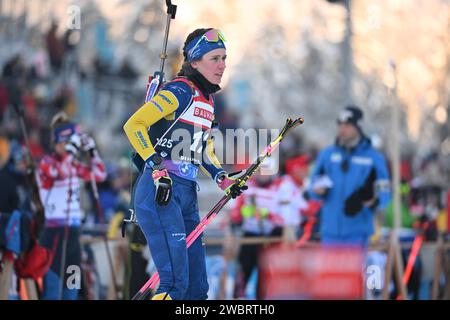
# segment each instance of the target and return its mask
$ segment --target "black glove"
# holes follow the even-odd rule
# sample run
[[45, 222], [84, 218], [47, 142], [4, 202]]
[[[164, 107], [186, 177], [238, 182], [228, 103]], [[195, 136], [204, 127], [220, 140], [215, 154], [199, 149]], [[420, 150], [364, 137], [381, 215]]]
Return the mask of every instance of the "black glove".
[[160, 156], [156, 154], [149, 158], [146, 162], [149, 164], [152, 169], [152, 176], [154, 183], [156, 187], [155, 198], [154, 198], [157, 203], [162, 206], [166, 206], [170, 202], [172, 194], [172, 181], [166, 169], [163, 164]]
[[[375, 194], [374, 186], [376, 179], [376, 172], [375, 168], [372, 168], [371, 172], [362, 186], [354, 192], [346, 199], [344, 211], [347, 216], [354, 216], [362, 210], [364, 203], [374, 198]], [[377, 201], [374, 203], [377, 204]]]
[[[154, 170], [152, 174], [153, 179], [156, 187], [155, 200], [158, 204], [162, 206], [166, 206], [170, 202], [172, 194], [172, 181], [168, 174], [167, 170], [166, 169], [162, 170]], [[164, 174], [163, 176], [159, 175], [162, 173]]]
[[241, 187], [240, 188], [237, 184], [233, 184], [228, 190], [229, 190], [228, 192], [230, 193], [232, 198], [234, 199], [242, 194], [242, 192], [248, 189], [248, 186], [244, 185]]

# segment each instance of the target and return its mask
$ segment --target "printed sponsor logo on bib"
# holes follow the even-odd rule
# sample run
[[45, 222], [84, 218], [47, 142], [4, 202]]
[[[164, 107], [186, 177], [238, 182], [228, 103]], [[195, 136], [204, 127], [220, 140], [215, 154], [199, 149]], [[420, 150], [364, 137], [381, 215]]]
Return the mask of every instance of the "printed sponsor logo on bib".
[[200, 127], [204, 129], [211, 129], [212, 121], [214, 117], [214, 110], [212, 106], [206, 103], [199, 101], [194, 101], [192, 107], [188, 109], [188, 110], [180, 119], [181, 122], [187, 123], [197, 127]]

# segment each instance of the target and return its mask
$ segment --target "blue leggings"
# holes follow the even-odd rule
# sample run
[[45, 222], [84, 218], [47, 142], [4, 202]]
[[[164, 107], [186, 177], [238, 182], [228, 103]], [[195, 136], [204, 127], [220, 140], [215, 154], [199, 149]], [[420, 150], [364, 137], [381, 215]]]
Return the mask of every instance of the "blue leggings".
[[150, 170], [144, 170], [137, 183], [134, 199], [134, 206], [139, 224], [148, 242], [151, 254], [160, 277], [160, 285], [155, 294], [168, 293], [173, 300], [207, 300], [208, 287], [205, 258], [205, 251], [200, 237], [190, 246], [189, 251], [186, 247], [186, 236], [190, 234], [200, 222], [197, 198], [197, 183], [170, 174], [173, 181], [173, 191], [172, 198], [167, 206], [160, 206], [154, 201], [155, 189]]

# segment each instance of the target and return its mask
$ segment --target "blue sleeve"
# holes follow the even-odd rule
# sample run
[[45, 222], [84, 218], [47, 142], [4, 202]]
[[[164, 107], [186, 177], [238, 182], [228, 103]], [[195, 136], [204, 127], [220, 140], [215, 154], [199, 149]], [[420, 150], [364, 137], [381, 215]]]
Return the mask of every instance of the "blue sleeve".
[[312, 172], [310, 181], [311, 181], [310, 187], [308, 191], [310, 197], [314, 200], [320, 200], [325, 196], [321, 196], [317, 194], [313, 191], [313, 187], [315, 182], [321, 175], [325, 174], [325, 163], [326, 157], [328, 153], [328, 148], [319, 153], [319, 154], [317, 158]]
[[376, 189], [379, 202], [377, 209], [384, 210], [391, 201], [391, 196], [390, 179], [388, 170], [386, 162], [384, 156], [381, 154], [377, 153], [374, 161], [376, 172]]
[[205, 173], [209, 176], [215, 181], [216, 178], [218, 174], [225, 171], [222, 167], [214, 165], [215, 164], [203, 162], [201, 166], [201, 167], [205, 169], [206, 171]]
[[177, 99], [179, 103], [179, 108], [177, 109], [177, 113], [179, 112], [183, 112], [185, 109], [189, 104], [191, 100], [192, 94], [192, 88], [187, 84], [183, 82], [179, 81], [172, 81], [162, 86], [160, 90], [165, 90], [169, 91], [174, 94]]

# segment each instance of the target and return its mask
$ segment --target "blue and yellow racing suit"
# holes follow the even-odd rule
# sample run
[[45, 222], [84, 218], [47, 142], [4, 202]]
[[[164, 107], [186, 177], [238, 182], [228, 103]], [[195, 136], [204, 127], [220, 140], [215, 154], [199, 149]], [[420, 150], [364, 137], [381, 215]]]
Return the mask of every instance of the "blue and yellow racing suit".
[[160, 285], [155, 294], [166, 293], [173, 299], [206, 299], [208, 288], [205, 261], [205, 253], [200, 236], [187, 250], [186, 245], [186, 237], [200, 222], [197, 197], [197, 185], [196, 180], [199, 168], [214, 179], [223, 171], [213, 151], [213, 144], [210, 134], [214, 119], [214, 101], [212, 95], [204, 95], [196, 84], [185, 78], [177, 78], [163, 85], [159, 92], [132, 115], [124, 126], [127, 136], [138, 155], [145, 161], [156, 152], [163, 158], [163, 162], [173, 181], [173, 194], [168, 206], [160, 206], [154, 201], [155, 189], [151, 174], [153, 170], [145, 164], [135, 188], [134, 206], [139, 223], [147, 239], [152, 256], [160, 276]]

